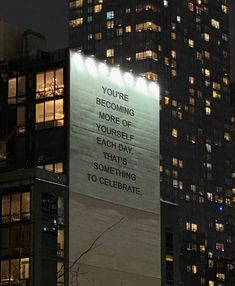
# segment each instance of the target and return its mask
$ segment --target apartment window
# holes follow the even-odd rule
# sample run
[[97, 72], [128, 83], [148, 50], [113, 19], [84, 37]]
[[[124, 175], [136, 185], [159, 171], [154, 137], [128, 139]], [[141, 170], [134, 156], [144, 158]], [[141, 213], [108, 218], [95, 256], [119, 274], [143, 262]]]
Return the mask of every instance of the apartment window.
[[214, 268], [214, 261], [212, 259], [208, 259], [208, 267], [210, 268]]
[[205, 245], [200, 245], [200, 251], [201, 253], [205, 253], [206, 247], [205, 249]]
[[69, 23], [70, 27], [74, 27], [81, 26], [83, 23], [83, 18], [81, 17], [79, 18], [70, 20]]
[[127, 33], [131, 32], [131, 26], [130, 25], [125, 27], [125, 32]]
[[224, 243], [216, 243], [216, 250], [218, 250], [224, 252]]
[[94, 36], [95, 40], [101, 40], [102, 38], [102, 33], [101, 32], [97, 32], [97, 34], [96, 32]]
[[188, 4], [188, 10], [192, 12], [194, 11], [194, 4], [190, 2]]
[[102, 8], [102, 4], [98, 4], [94, 6], [94, 12], [97, 13], [101, 12]]
[[210, 280], [208, 282], [208, 286], [215, 286], [215, 285], [214, 281]]
[[171, 38], [172, 40], [176, 40], [176, 33], [175, 32], [171, 32]]
[[7, 223], [12, 221], [27, 220], [30, 218], [30, 194], [29, 192], [26, 192], [22, 193], [15, 193], [7, 195], [3, 195], [2, 198], [2, 203], [1, 201], [2, 208], [1, 219], [3, 223]]
[[107, 49], [106, 52], [106, 57], [113, 57], [114, 55], [114, 49]]
[[214, 19], [211, 19], [211, 24], [214, 28], [219, 29], [220, 29], [220, 22]]
[[210, 116], [211, 114], [211, 108], [209, 107], [205, 107], [205, 112], [207, 116]]
[[186, 229], [193, 232], [197, 232], [198, 229], [197, 224], [188, 222], [186, 222]]
[[157, 53], [151, 50], [149, 50], [145, 51], [136, 53], [136, 60], [143, 60], [149, 58], [157, 61], [158, 60], [158, 56]]
[[157, 81], [158, 79], [158, 75], [156, 73], [150, 72], [144, 72], [146, 73], [141, 73], [140, 75], [145, 77], [150, 80]]
[[71, 9], [75, 9], [81, 7], [82, 7], [83, 3], [83, 0], [76, 0], [78, 1], [73, 1], [69, 3], [70, 10]]
[[106, 14], [106, 19], [108, 19], [109, 20], [114, 18], [114, 11], [108, 11]]
[[171, 50], [171, 57], [174, 59], [176, 59], [176, 56], [177, 54], [175, 50]]
[[63, 163], [61, 162], [56, 162], [58, 163], [53, 163], [41, 165], [36, 166], [41, 169], [45, 169], [44, 170], [56, 173], [63, 173]]
[[39, 99], [45, 97], [51, 97], [59, 95], [62, 95], [64, 91], [63, 69], [64, 68], [58, 68], [60, 69], [51, 70], [44, 72], [38, 73], [36, 76], [36, 99]]
[[192, 267], [192, 273], [195, 274], [198, 272], [198, 267], [196, 265], [192, 265], [191, 269]]
[[189, 83], [193, 85], [195, 82], [195, 80], [193, 76], [189, 76], [188, 81], [189, 79]]
[[204, 40], [208, 42], [210, 41], [210, 35], [208, 33], [204, 33], [203, 36]]
[[227, 14], [228, 12], [228, 6], [227, 6], [223, 4], [222, 3], [221, 8], [222, 12]]
[[152, 22], [143, 22], [145, 23], [140, 23], [136, 25], [136, 30], [137, 32], [141, 32], [146, 30], [150, 30], [159, 32], [161, 31], [161, 27], [158, 25]]
[[2, 260], [0, 261], [1, 265], [1, 282], [0, 284], [5, 285], [28, 285], [29, 283], [29, 258], [15, 258], [17, 259]]
[[216, 276], [219, 281], [225, 281], [225, 274], [223, 273], [217, 273]]
[[194, 48], [194, 41], [192, 39], [188, 39], [188, 46], [192, 48]]
[[64, 230], [62, 229], [58, 229], [57, 232], [57, 256], [62, 257], [64, 256]]
[[44, 124], [47, 123], [46, 127], [55, 127], [62, 126], [64, 123], [64, 118], [63, 103], [63, 99], [59, 99], [55, 100], [51, 100], [36, 104], [36, 117], [35, 119], [37, 126], [38, 124], [37, 128], [45, 127]]
[[171, 133], [172, 135], [172, 137], [177, 138], [178, 138], [178, 130], [174, 128], [173, 128]]
[[208, 69], [204, 69], [204, 73], [206, 77], [210, 77], [210, 70]]
[[215, 225], [216, 231], [221, 232], [225, 231], [224, 230], [224, 225], [220, 223], [216, 223]]
[[22, 102], [25, 100], [26, 90], [26, 78], [25, 76], [21, 76], [21, 77], [12, 78], [8, 80], [8, 104], [14, 104]]
[[107, 29], [111, 29], [114, 28], [114, 21], [112, 20], [109, 21], [108, 20], [106, 24], [107, 28]]

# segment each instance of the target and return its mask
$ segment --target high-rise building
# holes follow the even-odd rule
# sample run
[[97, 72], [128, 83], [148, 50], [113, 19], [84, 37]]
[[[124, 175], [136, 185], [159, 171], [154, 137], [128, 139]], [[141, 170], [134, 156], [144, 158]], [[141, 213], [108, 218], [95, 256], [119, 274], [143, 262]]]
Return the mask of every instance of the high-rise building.
[[[161, 196], [163, 200], [178, 204], [179, 223], [176, 227], [180, 243], [179, 260], [179, 285], [231, 285], [230, 275], [232, 267], [232, 227], [232, 171], [230, 153], [227, 151], [231, 143], [230, 125], [231, 109], [230, 103], [229, 34], [229, 6], [227, 0], [212, 1], [208, 0], [141, 0], [131, 1], [109, 0], [78, 0], [69, 2], [70, 16], [69, 22], [70, 36], [70, 46], [82, 51], [86, 54], [91, 54], [113, 65], [117, 65], [160, 83], [161, 89], [161, 112], [160, 116], [161, 150]], [[163, 250], [162, 262], [171, 260]], [[170, 278], [166, 285], [177, 285]], [[166, 232], [162, 229], [162, 237], [166, 238]]]

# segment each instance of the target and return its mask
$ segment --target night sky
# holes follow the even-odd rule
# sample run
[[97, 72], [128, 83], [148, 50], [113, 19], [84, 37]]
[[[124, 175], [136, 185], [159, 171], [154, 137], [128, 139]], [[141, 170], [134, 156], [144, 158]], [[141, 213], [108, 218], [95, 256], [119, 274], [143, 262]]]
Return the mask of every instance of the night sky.
[[68, 45], [68, 35], [67, 31], [68, 27], [67, 23], [68, 7], [68, 1], [66, 0], [0, 0], [0, 19], [5, 21], [11, 24], [17, 25], [24, 28], [33, 30], [42, 34], [46, 37], [47, 41], [47, 46], [48, 50], [50, 50], [67, 47]]
[[[46, 37], [47, 41], [47, 46], [48, 50], [63, 48], [68, 46], [68, 0], [0, 0], [0, 18], [8, 23], [17, 25], [27, 29], [31, 29], [42, 34]], [[232, 81], [235, 81], [235, 52], [233, 47], [231, 50], [231, 73]], [[230, 23], [230, 40], [234, 48], [235, 44], [235, 31], [234, 27], [235, 23], [235, 18]], [[235, 5], [234, 0], [230, 0], [230, 11], [232, 15], [235, 15]]]

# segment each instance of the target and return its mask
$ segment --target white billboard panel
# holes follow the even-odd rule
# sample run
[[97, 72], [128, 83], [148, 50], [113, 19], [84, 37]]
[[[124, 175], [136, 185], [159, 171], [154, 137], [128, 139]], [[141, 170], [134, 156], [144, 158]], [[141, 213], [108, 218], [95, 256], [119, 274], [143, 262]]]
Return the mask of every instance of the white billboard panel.
[[70, 191], [108, 201], [117, 204], [152, 212], [159, 213], [159, 194], [160, 190], [159, 183], [159, 89], [156, 83], [147, 81], [141, 77], [134, 77], [129, 73], [122, 72], [117, 68], [98, 62], [92, 58], [87, 58], [76, 52], [71, 52], [70, 67]]

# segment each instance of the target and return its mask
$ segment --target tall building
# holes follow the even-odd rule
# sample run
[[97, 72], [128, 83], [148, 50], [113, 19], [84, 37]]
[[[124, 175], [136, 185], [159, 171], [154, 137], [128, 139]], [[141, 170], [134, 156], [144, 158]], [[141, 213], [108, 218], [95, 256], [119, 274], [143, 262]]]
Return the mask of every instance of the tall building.
[[67, 107], [67, 90], [65, 86], [66, 76], [66, 51], [53, 54], [40, 53], [36, 55], [15, 60], [5, 60], [0, 67], [0, 88], [2, 96], [0, 102], [0, 249], [0, 285], [63, 285], [67, 274], [57, 279], [57, 272], [67, 265], [68, 249], [66, 236], [68, 232], [68, 196], [67, 167], [66, 159], [67, 155], [67, 119], [64, 115]]
[[[78, 0], [69, 2], [70, 16], [69, 26], [70, 46], [82, 51], [86, 54], [91, 54], [113, 65], [117, 65], [160, 83], [161, 89], [161, 112], [160, 116], [161, 150], [161, 194], [162, 200], [178, 204], [179, 224], [173, 227], [178, 229], [178, 238], [180, 242], [179, 261], [179, 285], [231, 285], [232, 261], [233, 223], [232, 214], [232, 171], [230, 155], [227, 151], [231, 144], [230, 123], [231, 108], [230, 104], [229, 34], [229, 8], [227, 0], [212, 1], [208, 0], [186, 0], [182, 1], [154, 0], [123, 1], [117, 0]], [[163, 251], [162, 264], [176, 258]], [[168, 279], [165, 285], [176, 285], [172, 279]], [[166, 237], [166, 231], [162, 230], [162, 242]], [[167, 269], [163, 268], [162, 275], [167, 277]], [[172, 213], [165, 216], [170, 217]]]

